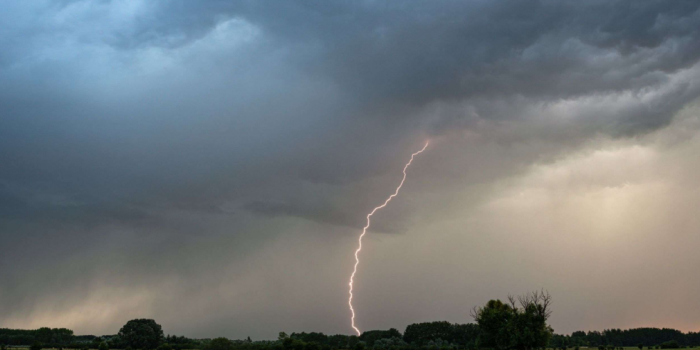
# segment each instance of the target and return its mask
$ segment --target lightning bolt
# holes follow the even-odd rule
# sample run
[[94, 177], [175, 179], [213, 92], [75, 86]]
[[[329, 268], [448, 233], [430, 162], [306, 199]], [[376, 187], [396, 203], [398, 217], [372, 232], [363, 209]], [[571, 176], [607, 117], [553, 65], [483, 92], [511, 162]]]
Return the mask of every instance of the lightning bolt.
[[412, 154], [410, 159], [403, 169], [403, 178], [393, 194], [388, 197], [383, 204], [373, 209], [367, 216], [367, 223], [358, 239], [359, 246], [355, 252], [355, 262], [353, 271], [350, 277], [349, 286], [349, 298], [348, 303], [352, 315], [351, 322], [352, 327], [356, 332], [358, 336], [362, 333], [360, 331], [355, 325], [355, 312], [352, 304], [353, 296], [353, 284], [359, 263], [359, 254], [362, 249], [362, 240], [371, 224], [371, 217], [380, 209], [384, 208], [393, 198], [397, 196], [406, 179], [407, 175], [406, 171], [413, 161], [415, 156], [423, 152], [429, 146], [429, 140], [422, 149]]

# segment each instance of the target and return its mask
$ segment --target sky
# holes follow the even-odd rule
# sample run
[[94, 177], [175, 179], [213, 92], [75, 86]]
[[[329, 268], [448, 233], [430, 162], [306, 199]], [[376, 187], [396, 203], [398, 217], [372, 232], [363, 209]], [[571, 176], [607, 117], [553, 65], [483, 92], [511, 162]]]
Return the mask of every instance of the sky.
[[114, 334], [131, 318], [154, 318], [167, 333], [197, 337], [272, 339], [281, 331], [353, 334], [347, 302], [348, 281], [365, 215], [392, 193], [411, 154], [430, 141], [430, 146], [412, 162], [402, 193], [375, 216], [361, 252], [354, 299], [358, 327], [363, 330], [397, 328], [423, 321], [473, 322], [468, 310], [491, 299], [545, 289], [553, 296], [551, 325], [557, 333], [648, 326], [700, 331], [699, 218], [700, 187], [700, 1], [483, 1], [334, 1], [35, 1], [5, 0], [0, 7], [0, 328], [68, 327], [78, 334]]

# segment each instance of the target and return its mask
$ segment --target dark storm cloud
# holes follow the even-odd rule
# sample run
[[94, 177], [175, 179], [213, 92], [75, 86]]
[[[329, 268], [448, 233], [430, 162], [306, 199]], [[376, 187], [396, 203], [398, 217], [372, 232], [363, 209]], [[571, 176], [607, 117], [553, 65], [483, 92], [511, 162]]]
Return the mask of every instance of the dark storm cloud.
[[302, 41], [321, 50], [321, 71], [330, 75], [365, 101], [383, 105], [394, 103], [421, 104], [441, 99], [463, 99], [475, 96], [505, 96], [514, 94], [552, 99], [619, 90], [638, 89], [658, 83], [664, 77], [658, 72], [669, 73], [694, 65], [699, 55], [697, 22], [699, 3], [690, 1], [677, 3], [659, 2], [578, 2], [507, 1], [503, 2], [408, 2], [381, 4], [372, 3], [324, 3], [318, 6], [290, 4], [270, 18], [271, 8], [281, 10], [275, 6], [251, 5], [252, 20], [273, 34], [286, 39]]
[[[152, 276], [189, 277], [200, 283], [215, 283], [215, 278], [196, 273], [243, 260], [271, 238], [287, 234], [284, 218], [319, 224], [324, 236], [362, 226], [365, 213], [385, 197], [410, 150], [426, 139], [466, 131], [502, 144], [544, 140], [545, 145], [527, 148], [509, 159], [496, 151], [471, 156], [483, 169], [465, 171], [455, 165], [443, 190], [460, 181], [484, 182], [511, 175], [545, 154], [551, 157], [600, 133], [618, 136], [636, 135], [667, 126], [675, 114], [700, 93], [697, 81], [700, 50], [700, 4], [696, 1], [532, 1], [397, 1], [393, 2], [301, 1], [181, 1], [159, 2], [117, 1], [4, 2], [0, 7], [0, 237], [3, 247], [21, 247], [1, 254], [0, 275], [13, 283], [0, 292], [0, 313], [16, 316], [39, 305], [44, 293], [34, 287], [42, 281], [62, 287], [57, 294], [66, 305], [78, 305], [71, 293], [89, 288], [94, 280], [105, 286], [150, 286]], [[381, 232], [402, 232], [404, 225], [390, 220], [376, 223]], [[171, 263], [171, 256], [186, 257]], [[410, 210], [397, 204], [396, 211]]]
[[[325, 2], [321, 4], [287, 3], [283, 5], [255, 2], [239, 11], [253, 23], [260, 25], [267, 35], [298, 50], [292, 55], [303, 70], [330, 77], [352, 97], [361, 113], [354, 118], [371, 118], [384, 131], [415, 122], [425, 116], [415, 112], [416, 108], [437, 103], [459, 103], [461, 108], [452, 109], [430, 121], [426, 133], [439, 133], [455, 127], [470, 127], [480, 120], [516, 120], [529, 118], [518, 109], [492, 108], [500, 100], [525, 99], [527, 105], [546, 104], [563, 100], [614, 94], [641, 94], [657, 90], [659, 95], [618, 106], [607, 104], [581, 111], [575, 127], [589, 134], [604, 132], [616, 135], [631, 135], [665, 126], [679, 109], [698, 95], [697, 82], [669, 82], [669, 75], [691, 67], [697, 63], [700, 53], [698, 24], [700, 20], [699, 3], [690, 1], [672, 4], [665, 2], [591, 2], [587, 3], [524, 1], [520, 2], [409, 2], [382, 4]], [[256, 201], [250, 207], [262, 212], [313, 217], [316, 212], [320, 220], [327, 221], [323, 206], [306, 207], [301, 201], [282, 206], [274, 200], [263, 207]], [[327, 174], [324, 178], [326, 182], [339, 175]], [[336, 216], [338, 223], [353, 221]]]

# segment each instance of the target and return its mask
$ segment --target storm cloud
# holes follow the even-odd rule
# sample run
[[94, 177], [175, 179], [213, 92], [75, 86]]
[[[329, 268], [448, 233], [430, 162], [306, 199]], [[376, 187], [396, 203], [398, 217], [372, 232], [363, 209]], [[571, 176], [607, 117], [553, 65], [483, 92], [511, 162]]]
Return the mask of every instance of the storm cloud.
[[[362, 329], [397, 327], [431, 319], [469, 322], [468, 309], [488, 299], [545, 287], [555, 296], [554, 328], [557, 332], [648, 325], [698, 331], [700, 322], [690, 314], [700, 283], [692, 279], [700, 224], [692, 213], [698, 198], [698, 163], [700, 72], [700, 3], [696, 1], [531, 1], [240, 1], [64, 1], [44, 2], [4, 1], [0, 6], [0, 299], [0, 327], [66, 326], [80, 333], [114, 334], [129, 318], [153, 317], [169, 332], [188, 335], [271, 338], [281, 330], [349, 333], [346, 290], [357, 231], [364, 225], [364, 216], [390, 193], [408, 156], [430, 138], [431, 148], [415, 162], [402, 196], [376, 218], [357, 282], [358, 321]], [[649, 288], [658, 280], [677, 287], [668, 292]], [[651, 310], [638, 311], [645, 298], [657, 300]]]

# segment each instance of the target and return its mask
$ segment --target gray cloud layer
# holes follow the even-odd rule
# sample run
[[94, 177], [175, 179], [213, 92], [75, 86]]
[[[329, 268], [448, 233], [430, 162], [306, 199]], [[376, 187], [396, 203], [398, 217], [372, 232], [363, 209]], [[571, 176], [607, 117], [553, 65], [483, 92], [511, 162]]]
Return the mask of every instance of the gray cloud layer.
[[[251, 2], [203, 1], [193, 2], [89, 1], [33, 2], [9, 1], [0, 5], [0, 191], [0, 256], [0, 326], [19, 327], [45, 325], [70, 326], [81, 332], [112, 333], [129, 317], [156, 317], [172, 330], [197, 336], [223, 335], [272, 337], [278, 330], [317, 330], [346, 333], [345, 280], [357, 229], [363, 225], [364, 214], [388, 195], [407, 156], [430, 137], [434, 145], [413, 170], [408, 193], [377, 218], [375, 230], [415, 238], [421, 227], [456, 232], [450, 222], [487, 210], [507, 186], [532, 186], [533, 166], [571, 166], [564, 161], [606, 148], [647, 147], [678, 156], [675, 174], [649, 172], [661, 181], [679, 181], [697, 165], [689, 161], [696, 130], [693, 105], [700, 92], [700, 4], [696, 1], [551, 1]], [[562, 285], [577, 282], [566, 277], [503, 284], [488, 278], [489, 273], [511, 276], [503, 263], [484, 266], [463, 277], [489, 288], [444, 282], [448, 276], [428, 269], [446, 261], [438, 251], [406, 247], [395, 235], [378, 236], [406, 249], [385, 251], [386, 276], [395, 276], [384, 290], [360, 286], [360, 308], [385, 313], [364, 317], [367, 326], [386, 327], [445, 317], [464, 323], [469, 306], [491, 296], [550, 285], [559, 292], [561, 309], [578, 315], [585, 310]], [[408, 277], [443, 283], [460, 294], [438, 293], [443, 301], [406, 311], [420, 293], [400, 292]], [[485, 251], [500, 254], [493, 241], [479, 237], [495, 230], [507, 238], [516, 228], [487, 221], [461, 237], [483, 244]], [[660, 319], [644, 321], [610, 315], [610, 328], [659, 321], [690, 328], [691, 321]], [[563, 314], [555, 319], [567, 332], [581, 327], [602, 328], [607, 319], [583, 323]], [[572, 244], [542, 236], [545, 251]], [[388, 257], [410, 265], [423, 274], [410, 275]], [[561, 192], [567, 198], [585, 195], [576, 188]], [[573, 258], [572, 272], [591, 261]], [[680, 144], [673, 147], [655, 138], [677, 138]], [[455, 259], [454, 266], [473, 265], [474, 261]], [[392, 297], [388, 310], [376, 306]], [[183, 312], [191, 322], [175, 309], [187, 299]], [[453, 305], [467, 302], [461, 315]], [[582, 217], [567, 213], [575, 225]], [[607, 306], [605, 296], [591, 300]], [[514, 249], [510, 262], [523, 256]]]

